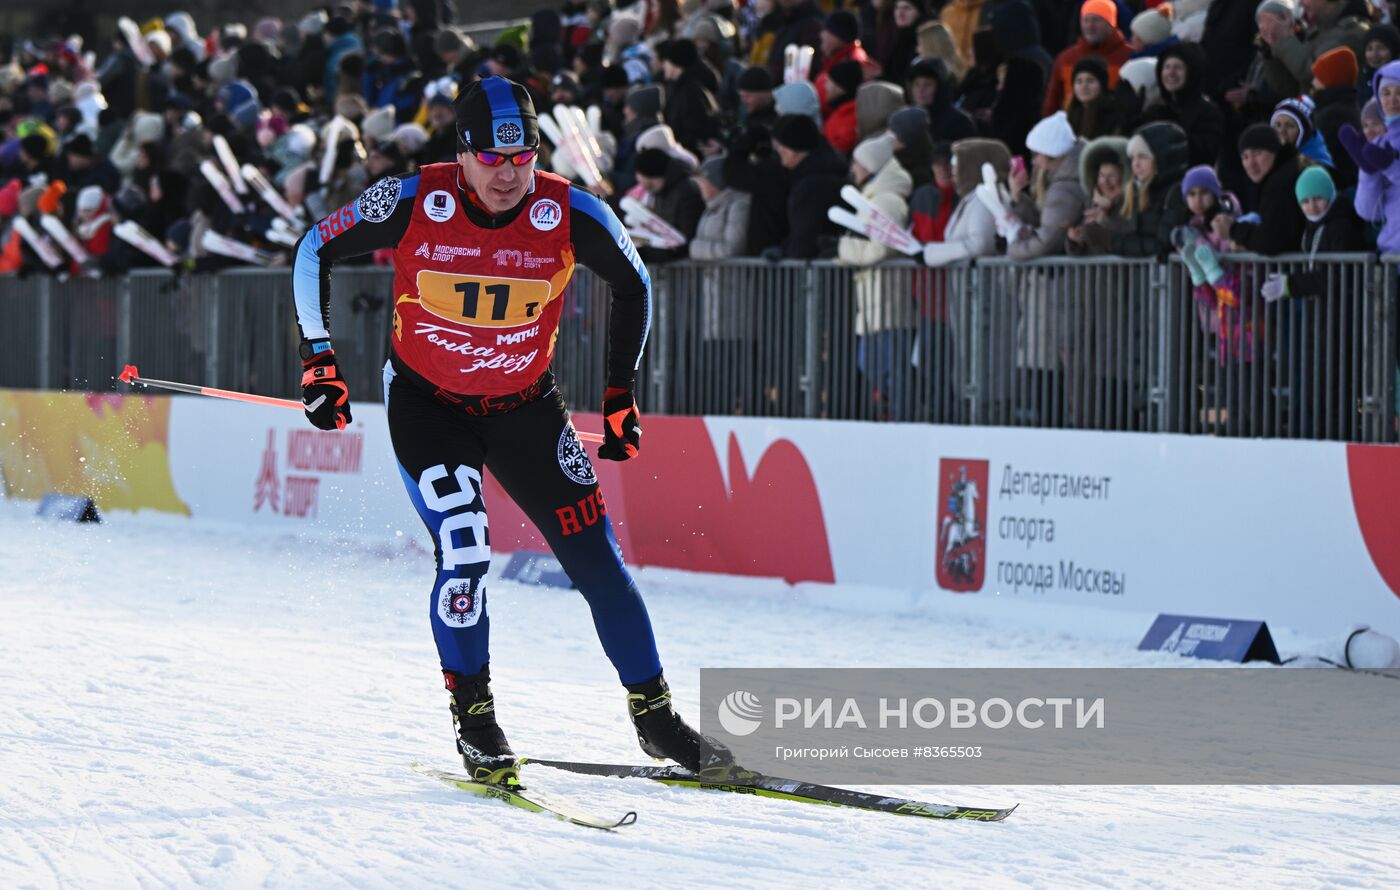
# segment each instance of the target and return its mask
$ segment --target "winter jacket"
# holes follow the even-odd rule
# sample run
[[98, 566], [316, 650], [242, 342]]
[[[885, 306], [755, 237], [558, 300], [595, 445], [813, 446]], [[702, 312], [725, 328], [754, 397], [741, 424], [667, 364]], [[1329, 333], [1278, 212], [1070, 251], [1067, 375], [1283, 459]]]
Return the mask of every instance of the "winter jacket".
[[833, 65], [843, 61], [855, 61], [861, 64], [863, 68], [869, 65], [870, 59], [859, 40], [841, 48], [822, 60], [821, 67], [813, 80], [820, 104], [821, 113], [824, 118], [830, 113], [831, 108], [827, 90], [830, 69]]
[[1026, 155], [1025, 138], [1030, 129], [1041, 119], [1039, 98], [1042, 94], [1044, 83], [1043, 69], [1035, 60], [1013, 57], [1007, 61], [1004, 83], [992, 109], [990, 131], [987, 135], [1005, 143], [1013, 154]]
[[1017, 261], [1062, 254], [1065, 248], [1067, 228], [1081, 220], [1088, 198], [1079, 180], [1079, 160], [1084, 147], [1083, 140], [1076, 140], [1074, 147], [1063, 157], [1049, 178], [1042, 207], [1037, 208], [1029, 190], [1024, 191], [1013, 209], [1023, 222], [1032, 228], [1022, 230], [1021, 236], [1007, 246], [1007, 255]]
[[972, 36], [982, 26], [986, 0], [949, 0], [939, 13], [939, 20], [950, 33], [961, 56], [965, 59], [970, 58], [972, 46]]
[[910, 197], [910, 233], [921, 242], [942, 242], [953, 211], [958, 202], [958, 196], [954, 187], [941, 185], [931, 181], [915, 187]]
[[[680, 159], [672, 157], [668, 161], [662, 190], [653, 195], [651, 209], [659, 216], [682, 234], [688, 241], [693, 238], [705, 207], [699, 188], [691, 176], [691, 168]], [[683, 258], [688, 254], [686, 245], [673, 249], [644, 247], [639, 250], [645, 262], [661, 262]]]
[[379, 108], [391, 104], [395, 109], [397, 120], [404, 121], [412, 119], [422, 100], [423, 79], [411, 60], [405, 59], [389, 62], [376, 58], [366, 63], [361, 92], [371, 108]]
[[1329, 272], [1326, 267], [1314, 268], [1313, 260], [1318, 254], [1363, 252], [1367, 249], [1364, 228], [1352, 208], [1342, 201], [1334, 200], [1323, 218], [1317, 222], [1307, 221], [1301, 243], [1301, 252], [1309, 257], [1306, 271], [1288, 275], [1290, 296], [1314, 298], [1327, 296]]
[[819, 253], [818, 239], [822, 234], [839, 235], [839, 227], [829, 221], [827, 211], [838, 203], [841, 189], [847, 182], [848, 162], [823, 139], [791, 172], [792, 187], [787, 200], [788, 234], [783, 244], [782, 256], [792, 259], [815, 259]]
[[1318, 57], [1335, 48], [1345, 46], [1350, 47], [1358, 60], [1363, 60], [1368, 23], [1339, 3], [1336, 10], [1316, 22], [1312, 28], [1301, 34], [1289, 31], [1271, 47], [1269, 68], [1281, 69], [1305, 90], [1312, 80], [1311, 66]]
[[[1105, 136], [1088, 142], [1081, 153], [1079, 165], [1080, 182], [1088, 198], [1087, 209], [1096, 205], [1096, 188], [1099, 169], [1105, 163], [1115, 163], [1122, 172], [1125, 181], [1131, 177], [1130, 162], [1127, 153], [1128, 138], [1119, 136]], [[1066, 249], [1068, 254], [1076, 256], [1094, 256], [1112, 253], [1114, 236], [1129, 229], [1129, 221], [1122, 217], [1123, 195], [1103, 208], [1106, 218], [1102, 223], [1084, 223], [1082, 241], [1067, 240]]]
[[1156, 170], [1148, 187], [1148, 205], [1132, 216], [1125, 231], [1115, 234], [1111, 242], [1111, 252], [1117, 255], [1142, 257], [1164, 255], [1172, 250], [1171, 233], [1176, 226], [1186, 222], [1187, 214], [1181, 187], [1182, 178], [1189, 167], [1187, 135], [1179, 126], [1170, 122], [1156, 122], [1140, 128], [1136, 135], [1147, 142], [1155, 160]]
[[748, 225], [752, 196], [748, 193], [726, 188], [718, 193], [707, 205], [699, 220], [694, 237], [690, 245], [690, 255], [692, 259], [707, 260], [720, 259], [744, 255], [747, 242]]
[[1229, 236], [1245, 250], [1266, 255], [1273, 255], [1293, 251], [1300, 242], [1305, 220], [1294, 193], [1294, 186], [1301, 166], [1295, 149], [1291, 146], [1283, 146], [1271, 170], [1259, 187], [1258, 223], [1235, 222]]
[[752, 197], [745, 255], [758, 256], [767, 248], [783, 244], [788, 234], [787, 201], [792, 176], [780, 163], [771, 146], [769, 129], [756, 125], [746, 128], [731, 144], [723, 162], [723, 176], [729, 188], [749, 193]]
[[1381, 254], [1400, 253], [1400, 162], [1395, 162], [1387, 170], [1376, 173], [1360, 172], [1354, 202], [1354, 208], [1360, 219], [1381, 225], [1377, 238], [1377, 245]]
[[1199, 72], [1198, 81], [1218, 103], [1222, 100], [1225, 92], [1244, 82], [1253, 58], [1247, 48], [1257, 31], [1255, 16], [1257, 3], [1214, 0], [1207, 11], [1204, 29], [1200, 42], [1206, 67]]
[[991, 163], [998, 171], [998, 176], [1003, 182], [1009, 167], [1010, 156], [1005, 147], [991, 140], [974, 139], [957, 142], [953, 147], [956, 164], [956, 192], [959, 199], [944, 229], [943, 240], [944, 244], [961, 246], [969, 257], [991, 256], [999, 253], [996, 226], [991, 212], [972, 192], [982, 180], [981, 169], [984, 163]]
[[1097, 46], [1092, 46], [1082, 37], [1073, 45], [1062, 51], [1055, 59], [1041, 109], [1041, 117], [1050, 116], [1054, 111], [1066, 109], [1072, 96], [1073, 69], [1079, 61], [1088, 56], [1097, 56], [1105, 60], [1109, 70], [1110, 88], [1117, 83], [1119, 67], [1131, 57], [1132, 50], [1119, 31], [1110, 31], [1107, 38]]
[[[1041, 23], [1032, 4], [1022, 0], [1004, 0], [992, 11], [990, 26], [997, 43], [1009, 61], [1017, 58], [1032, 61], [1041, 69], [1041, 85], [1047, 82], [1054, 65], [1054, 58], [1047, 50], [1043, 41]], [[1035, 98], [1041, 98], [1038, 91]]]
[[930, 121], [929, 130], [934, 142], [952, 142], [977, 136], [977, 129], [970, 116], [956, 107], [954, 103], [957, 84], [946, 64], [941, 59], [934, 59], [931, 65], [936, 75], [936, 86], [932, 104], [926, 108]]
[[[901, 227], [907, 225], [909, 214], [908, 200], [912, 191], [912, 181], [906, 171], [891, 158], [861, 186], [861, 193], [886, 215]], [[854, 265], [872, 265], [892, 256], [892, 249], [882, 244], [846, 230], [839, 238], [837, 256], [841, 262]]]
[[848, 158], [858, 143], [856, 132], [857, 126], [856, 102], [853, 96], [844, 96], [837, 100], [837, 104], [831, 109], [822, 129], [823, 133], [835, 149]]
[[666, 82], [665, 87], [664, 121], [671, 127], [679, 143], [688, 150], [698, 154], [700, 144], [719, 135], [720, 109], [712, 93], [703, 86], [695, 69], [698, 65], [682, 72], [676, 80]]
[[1361, 122], [1356, 88], [1351, 87], [1337, 87], [1316, 92], [1313, 97], [1316, 106], [1313, 116], [1313, 122], [1317, 133], [1321, 135], [1333, 162], [1332, 176], [1339, 192], [1355, 188], [1358, 172], [1354, 161], [1338, 140], [1338, 132], [1343, 125], [1350, 124], [1360, 132]]
[[[1189, 165], [1214, 165], [1224, 142], [1225, 119], [1222, 109], [1203, 93], [1203, 74], [1206, 70], [1204, 54], [1196, 44], [1182, 43], [1171, 47], [1157, 58], [1156, 77], [1160, 92], [1160, 98], [1144, 110], [1143, 121], [1170, 121], [1180, 125], [1187, 135], [1189, 148]], [[1175, 58], [1179, 59], [1186, 65], [1187, 77], [1183, 86], [1173, 94], [1162, 85], [1162, 72], [1165, 61]]]

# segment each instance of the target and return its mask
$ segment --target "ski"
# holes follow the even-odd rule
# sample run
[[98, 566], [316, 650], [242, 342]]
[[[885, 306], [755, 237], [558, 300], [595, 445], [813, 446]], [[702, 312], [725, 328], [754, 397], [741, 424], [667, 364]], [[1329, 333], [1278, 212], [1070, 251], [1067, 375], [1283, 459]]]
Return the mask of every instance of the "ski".
[[416, 762], [411, 766], [419, 773], [438, 779], [463, 791], [485, 798], [497, 800], [527, 811], [552, 815], [560, 820], [587, 827], [604, 830], [610, 830], [635, 823], [637, 817], [635, 812], [629, 811], [620, 819], [605, 818], [556, 802], [534, 790], [522, 789], [517, 790], [503, 786], [476, 782], [462, 775], [432, 768]]
[[581, 774], [622, 778], [643, 778], [673, 786], [728, 792], [933, 819], [999, 822], [1007, 818], [1017, 806], [1001, 809], [958, 806], [888, 797], [825, 785], [756, 774], [751, 779], [726, 783], [705, 781], [678, 766], [642, 766], [521, 758], [520, 765], [533, 764]]

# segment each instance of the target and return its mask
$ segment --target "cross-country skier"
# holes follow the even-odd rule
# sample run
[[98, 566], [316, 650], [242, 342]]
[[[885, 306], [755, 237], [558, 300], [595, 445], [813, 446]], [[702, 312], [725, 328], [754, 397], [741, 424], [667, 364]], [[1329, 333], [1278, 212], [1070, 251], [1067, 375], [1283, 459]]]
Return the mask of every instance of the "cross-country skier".
[[334, 262], [392, 247], [395, 271], [393, 321], [384, 379], [389, 430], [404, 483], [435, 544], [437, 572], [429, 614], [457, 729], [457, 746], [474, 780], [518, 785], [518, 762], [497, 722], [489, 683], [489, 611], [484, 580], [491, 552], [481, 474], [484, 465], [537, 526], [591, 609], [598, 636], [627, 691], [628, 704], [642, 750], [708, 776], [725, 776], [733, 762], [728, 750], [689, 727], [672, 708], [645, 604], [621, 557], [591, 463], [580, 443], [550, 368], [563, 294], [578, 261], [609, 283], [612, 291], [601, 458], [623, 462], [639, 454], [641, 423], [632, 390], [650, 320], [650, 278], [623, 226], [604, 202], [555, 175], [534, 170], [540, 130], [526, 88], [499, 76], [474, 83], [456, 102], [458, 162], [424, 165], [416, 175], [384, 178], [310, 229], [297, 245], [293, 275], [307, 418], [319, 429], [343, 429], [351, 419], [347, 387], [337, 368], [329, 331], [329, 269]]

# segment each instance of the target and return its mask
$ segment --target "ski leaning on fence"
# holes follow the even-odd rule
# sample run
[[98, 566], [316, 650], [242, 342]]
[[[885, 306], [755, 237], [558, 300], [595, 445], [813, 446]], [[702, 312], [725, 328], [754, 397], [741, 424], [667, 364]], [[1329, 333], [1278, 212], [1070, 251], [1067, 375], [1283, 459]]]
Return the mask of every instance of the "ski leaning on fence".
[[635, 812], [629, 811], [619, 819], [602, 817], [554, 800], [531, 789], [517, 790], [498, 785], [476, 782], [463, 775], [440, 770], [416, 762], [411, 765], [415, 771], [477, 796], [500, 801], [509, 805], [532, 812], [549, 814], [560, 820], [587, 827], [608, 830], [635, 823], [637, 817]]
[[825, 785], [757, 774], [749, 780], [730, 783], [703, 781], [682, 768], [673, 766], [643, 766], [521, 758], [521, 766], [532, 764], [580, 774], [621, 778], [643, 778], [673, 786], [734, 793], [870, 811], [943, 820], [959, 820], [999, 822], [1007, 818], [1016, 808], [985, 808], [932, 803], [878, 795]]

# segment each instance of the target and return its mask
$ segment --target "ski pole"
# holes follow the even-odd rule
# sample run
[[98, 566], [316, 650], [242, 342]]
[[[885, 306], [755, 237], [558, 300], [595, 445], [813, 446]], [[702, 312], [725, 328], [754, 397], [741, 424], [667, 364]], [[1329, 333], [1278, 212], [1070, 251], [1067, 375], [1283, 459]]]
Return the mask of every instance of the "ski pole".
[[[179, 392], [303, 411], [305, 406], [300, 401], [270, 397], [254, 394], [176, 382], [159, 380], [141, 377], [138, 368], [133, 365], [126, 365], [117, 378], [129, 384], [161, 388]], [[578, 435], [581, 440], [596, 443], [603, 443], [603, 435], [579, 431]]]

